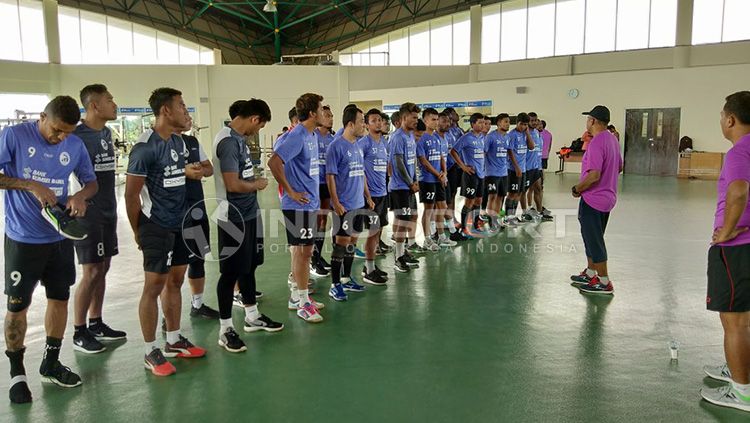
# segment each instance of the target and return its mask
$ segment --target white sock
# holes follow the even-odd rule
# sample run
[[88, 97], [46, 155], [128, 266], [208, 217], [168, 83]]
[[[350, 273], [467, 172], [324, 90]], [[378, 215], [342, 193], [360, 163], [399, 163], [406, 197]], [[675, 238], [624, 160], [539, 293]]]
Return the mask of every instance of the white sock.
[[375, 261], [373, 260], [368, 260], [370, 259], [366, 260], [366, 269], [368, 274], [374, 271], [375, 269]]
[[170, 344], [175, 344], [175, 343], [179, 342], [179, 337], [180, 333], [179, 329], [174, 331], [167, 331], [166, 334], [166, 342]]
[[732, 386], [735, 391], [741, 395], [740, 399], [746, 402], [750, 402], [750, 384], [740, 384], [733, 381], [732, 382]]
[[445, 225], [448, 229], [451, 234], [455, 233], [456, 231], [455, 225], [454, 225], [452, 220], [446, 220], [445, 223]]
[[609, 284], [610, 281], [609, 280], [608, 276], [599, 276], [599, 281], [600, 279], [601, 284], [605, 286]]
[[260, 312], [259, 312], [257, 304], [253, 305], [247, 306], [244, 307], [245, 310], [246, 320], [251, 322], [257, 320], [260, 316]]
[[435, 221], [431, 221], [433, 222], [430, 222], [430, 236], [431, 236], [437, 232], [437, 225]]
[[147, 355], [151, 353], [153, 349], [157, 349], [156, 342], [154, 341], [150, 342], [146, 342], [145, 345], [145, 354]]
[[396, 260], [404, 255], [405, 246], [405, 242], [398, 242], [398, 240], [395, 244], [395, 249], [394, 249]]
[[309, 297], [309, 292], [308, 288], [303, 290], [298, 290], [298, 294], [300, 302], [300, 307], [305, 304], [307, 303], [311, 303], [311, 301]]
[[290, 291], [291, 293], [291, 300], [295, 302], [300, 300], [300, 295], [298, 290], [296, 286], [293, 286]]
[[588, 268], [587, 268], [585, 272], [587, 277], [592, 278], [597, 275], [597, 272], [595, 270]]
[[231, 317], [227, 319], [220, 319], [220, 335], [225, 333], [228, 329], [233, 327], [232, 321]]
[[196, 294], [192, 295], [192, 307], [199, 309], [202, 307], [203, 303], [203, 295], [202, 293], [200, 294]]

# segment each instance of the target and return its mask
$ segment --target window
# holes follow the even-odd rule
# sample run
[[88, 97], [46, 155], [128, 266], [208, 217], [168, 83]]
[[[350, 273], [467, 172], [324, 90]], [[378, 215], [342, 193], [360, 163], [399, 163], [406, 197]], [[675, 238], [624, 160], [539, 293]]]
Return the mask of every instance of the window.
[[628, 0], [628, 1], [618, 1], [617, 22], [617, 50], [640, 49], [648, 47], [649, 41], [650, 13], [650, 0]]
[[0, 93], [0, 119], [17, 119], [16, 110], [32, 114], [37, 114], [42, 111], [49, 101], [49, 97], [44, 94], [26, 94], [4, 93]]
[[596, 1], [587, 1], [586, 6], [585, 47], [585, 52], [587, 53], [611, 51], [615, 50], [615, 43], [617, 19], [617, 12], [618, 0], [600, 0]]
[[388, 64], [388, 35], [384, 36], [378, 37], [370, 41], [370, 66], [384, 66]]
[[453, 37], [453, 65], [468, 65], [470, 62], [470, 21], [469, 12], [464, 13], [460, 13], [453, 16], [453, 23], [452, 27]]
[[436, 19], [430, 22], [430, 65], [452, 65], [452, 18], [450, 16]]
[[716, 43], [721, 42], [722, 36], [722, 25], [723, 13], [722, 0], [694, 0], [693, 19], [693, 25], [692, 44]]
[[430, 65], [430, 37], [429, 22], [409, 27], [409, 64], [412, 65]]
[[[209, 65], [214, 64], [213, 50], [190, 41], [179, 39], [175, 36], [123, 20], [77, 9], [59, 6], [58, 14], [61, 60], [63, 64], [204, 64]], [[38, 32], [44, 38], [44, 27]]]
[[554, 0], [529, 0], [528, 23], [527, 34], [528, 32], [527, 58], [549, 57], [554, 55], [555, 21], [555, 4]]
[[0, 39], [2, 43], [0, 50], [0, 59], [22, 61], [47, 62], [48, 58], [41, 2], [26, 0], [0, 0]]
[[526, 59], [527, 32], [527, 13], [526, 0], [516, 0], [502, 3], [501, 16], [500, 60], [502, 61]]
[[585, 6], [586, 4], [585, 0], [558, 0], [556, 6], [555, 55], [570, 55], [583, 53], [584, 49]]
[[722, 35], [722, 41], [728, 41], [745, 40], [750, 39], [750, 25], [748, 25], [748, 18], [750, 15], [750, 1], [746, 0], [724, 0], [724, 15]]
[[483, 15], [482, 20], [482, 31], [481, 38], [482, 42], [481, 63], [492, 63], [500, 61], [500, 34], [501, 28], [500, 13], [501, 9], [500, 4], [489, 6], [482, 8]]
[[409, 50], [408, 29], [402, 29], [389, 34], [389, 42], [390, 64], [397, 66], [404, 66], [409, 64]]
[[650, 28], [649, 41], [649, 47], [653, 48], [675, 46], [677, 23], [677, 0], [651, 0]]

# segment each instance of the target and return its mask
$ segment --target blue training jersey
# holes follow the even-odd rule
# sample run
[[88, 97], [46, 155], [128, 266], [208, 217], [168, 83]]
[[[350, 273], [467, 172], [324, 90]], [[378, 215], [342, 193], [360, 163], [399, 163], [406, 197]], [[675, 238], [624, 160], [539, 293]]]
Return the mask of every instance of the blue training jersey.
[[320, 208], [319, 188], [319, 156], [317, 136], [308, 130], [301, 124], [296, 126], [277, 140], [274, 146], [274, 151], [284, 163], [284, 170], [287, 181], [294, 191], [307, 194], [308, 203], [302, 204], [295, 201], [285, 192], [282, 193], [281, 202], [281, 210], [290, 210], [316, 211]]

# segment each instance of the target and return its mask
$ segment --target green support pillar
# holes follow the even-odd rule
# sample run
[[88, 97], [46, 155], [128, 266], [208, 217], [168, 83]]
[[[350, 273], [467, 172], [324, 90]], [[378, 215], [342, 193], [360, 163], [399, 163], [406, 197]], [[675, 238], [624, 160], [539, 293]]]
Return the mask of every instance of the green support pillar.
[[274, 30], [274, 42], [276, 61], [279, 62], [281, 61], [281, 42], [279, 25], [278, 16], [278, 12], [273, 12]]

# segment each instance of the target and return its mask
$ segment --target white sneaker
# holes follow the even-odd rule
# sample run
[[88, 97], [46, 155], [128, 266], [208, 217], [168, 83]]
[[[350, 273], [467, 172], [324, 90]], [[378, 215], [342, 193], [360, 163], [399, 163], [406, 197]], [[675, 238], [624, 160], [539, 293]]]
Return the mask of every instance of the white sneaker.
[[[291, 298], [288, 301], [288, 309], [291, 310], [298, 310], [300, 306], [300, 302], [301, 301], [297, 300], [296, 301]], [[312, 300], [313, 305], [319, 310], [325, 308], [325, 304]]]
[[708, 376], [713, 379], [731, 383], [732, 382], [730, 370], [728, 368], [727, 363], [720, 366], [703, 366], [704, 373]]
[[305, 303], [302, 307], [297, 310], [297, 315], [299, 317], [307, 322], [314, 323], [318, 323], [323, 321], [323, 317], [319, 313], [317, 308], [313, 304], [309, 303]]
[[750, 401], [739, 398], [731, 385], [728, 385], [713, 389], [705, 387], [700, 390], [700, 393], [703, 399], [711, 403], [719, 406], [728, 407], [750, 412]]
[[436, 252], [440, 250], [440, 246], [434, 241], [430, 238], [426, 238], [424, 243], [423, 245], [423, 249], [429, 251]]
[[456, 241], [451, 240], [444, 235], [440, 237], [439, 236], [438, 243], [439, 247], [453, 247], [457, 245]]

